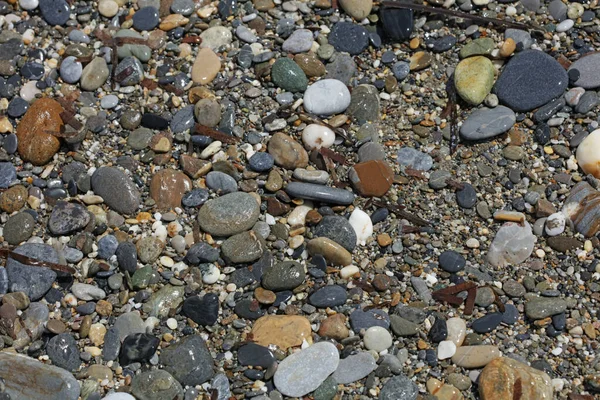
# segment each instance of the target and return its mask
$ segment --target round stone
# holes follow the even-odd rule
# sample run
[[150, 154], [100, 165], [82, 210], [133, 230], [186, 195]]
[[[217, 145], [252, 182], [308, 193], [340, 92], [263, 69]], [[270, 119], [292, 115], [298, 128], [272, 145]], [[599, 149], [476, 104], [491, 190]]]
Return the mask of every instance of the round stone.
[[147, 6], [141, 8], [134, 14], [132, 19], [134, 28], [139, 31], [149, 31], [155, 28], [159, 23], [159, 15], [158, 11], [155, 7], [151, 6]]
[[307, 111], [313, 114], [320, 115], [329, 115], [341, 113], [347, 109], [351, 101], [351, 96], [349, 90], [343, 82], [335, 79], [322, 79], [309, 86], [304, 93], [304, 106]]
[[269, 171], [273, 167], [274, 163], [274, 159], [272, 155], [266, 152], [256, 152], [249, 160], [249, 164], [251, 169], [258, 172], [264, 172]]
[[391, 335], [388, 330], [382, 327], [378, 326], [371, 326], [365, 333], [363, 340], [366, 349], [375, 351], [380, 352], [387, 349], [391, 346], [393, 341]]
[[456, 252], [451, 250], [442, 252], [439, 257], [439, 261], [440, 267], [446, 271], [451, 273], [455, 273], [461, 271], [466, 266], [466, 261], [463, 256]]
[[60, 69], [60, 75], [64, 82], [72, 84], [78, 82], [82, 75], [83, 68], [81, 62], [79, 62], [75, 56], [69, 56], [64, 59], [61, 64]]

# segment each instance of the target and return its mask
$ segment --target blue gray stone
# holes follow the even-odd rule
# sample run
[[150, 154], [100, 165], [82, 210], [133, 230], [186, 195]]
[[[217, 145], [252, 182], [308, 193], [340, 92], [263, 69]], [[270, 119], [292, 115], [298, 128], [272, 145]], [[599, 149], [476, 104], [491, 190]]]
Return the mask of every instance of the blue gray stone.
[[[15, 292], [21, 291], [27, 294], [31, 301], [35, 301], [41, 298], [51, 287], [57, 276], [56, 272], [48, 268], [43, 268], [25, 265], [9, 257], [6, 263], [6, 268], [8, 275], [10, 291]], [[43, 261], [55, 263], [59, 262], [58, 252], [51, 246], [46, 244], [32, 243], [26, 243], [14, 249], [14, 252], [36, 259]]]
[[397, 162], [400, 164], [413, 169], [423, 171], [427, 171], [431, 169], [433, 165], [433, 160], [431, 156], [427, 154], [410, 147], [402, 147], [397, 153]]
[[460, 132], [462, 138], [468, 140], [482, 140], [497, 136], [509, 130], [516, 123], [516, 115], [509, 107], [499, 106], [491, 109], [485, 108], [478, 109], [469, 115], [461, 127]]
[[290, 182], [285, 189], [289, 196], [310, 200], [318, 201], [331, 204], [350, 205], [354, 200], [354, 195], [352, 192], [342, 189], [329, 187], [327, 186], [309, 183], [297, 182]]

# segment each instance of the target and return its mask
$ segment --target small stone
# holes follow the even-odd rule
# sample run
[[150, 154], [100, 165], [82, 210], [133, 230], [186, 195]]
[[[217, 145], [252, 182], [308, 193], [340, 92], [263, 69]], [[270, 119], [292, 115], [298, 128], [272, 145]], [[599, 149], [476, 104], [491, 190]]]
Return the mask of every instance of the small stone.
[[379, 93], [375, 86], [363, 84], [354, 88], [351, 95], [351, 101], [346, 111], [351, 116], [356, 119], [359, 124], [361, 125], [366, 122], [375, 122], [379, 120], [380, 116]]
[[92, 176], [91, 181], [92, 188], [95, 193], [103, 198], [105, 203], [114, 210], [124, 214], [133, 214], [139, 206], [140, 202], [140, 195], [137, 188], [131, 179], [120, 170], [114, 167], [101, 167], [96, 170]]
[[351, 55], [357, 55], [363, 52], [369, 46], [369, 36], [367, 30], [360, 25], [348, 22], [342, 21], [335, 24], [332, 28], [328, 36], [329, 43], [339, 52], [345, 52]]
[[282, 49], [283, 51], [295, 54], [308, 52], [311, 48], [313, 43], [313, 35], [311, 31], [307, 29], [297, 29], [286, 39], [282, 45]]
[[202, 297], [196, 296], [187, 298], [184, 302], [182, 310], [183, 314], [190, 318], [199, 325], [206, 326], [214, 325], [217, 322], [220, 305], [218, 297], [210, 292]]
[[268, 347], [272, 344], [284, 351], [291, 347], [300, 346], [306, 340], [309, 344], [312, 343], [311, 328], [309, 320], [302, 316], [286, 315], [267, 315], [255, 321], [252, 329], [253, 341], [262, 346]]
[[385, 33], [392, 41], [403, 42], [409, 39], [413, 30], [414, 25], [413, 16], [413, 10], [408, 9], [385, 7], [380, 7], [379, 16]]
[[277, 131], [270, 139], [268, 145], [268, 152], [273, 158], [276, 164], [287, 169], [303, 168], [308, 165], [308, 155], [302, 146], [291, 137]]
[[491, 54], [493, 49], [495, 48], [495, 43], [493, 39], [486, 37], [482, 37], [474, 40], [468, 43], [462, 47], [459, 54], [460, 58], [465, 59], [469, 57], [476, 56], [483, 56]]
[[309, 113], [326, 116], [340, 113], [346, 110], [350, 104], [351, 100], [350, 92], [344, 83], [336, 79], [321, 79], [308, 87], [304, 94], [304, 107]]
[[286, 57], [283, 57], [276, 60], [271, 69], [271, 77], [274, 84], [283, 89], [290, 92], [304, 92], [306, 89], [308, 84], [308, 80], [304, 72], [293, 60]]
[[333, 307], [345, 304], [347, 297], [346, 291], [343, 287], [336, 285], [329, 285], [320, 288], [313, 293], [309, 296], [309, 302], [316, 307], [321, 308]]
[[46, 131], [60, 132], [63, 122], [59, 114], [63, 112], [62, 106], [57, 102], [49, 98], [42, 98], [35, 101], [30, 107], [22, 118], [17, 127], [18, 149], [19, 153], [25, 160], [37, 165], [44, 165], [51, 159], [58, 150], [60, 146], [60, 142], [57, 137], [51, 134]]
[[69, 20], [70, 16], [70, 7], [66, 0], [48, 0], [46, 1], [41, 1], [39, 5], [39, 9], [43, 18], [48, 24], [52, 26], [57, 25], [63, 25]]
[[350, 332], [346, 326], [346, 318], [343, 314], [339, 313], [328, 317], [320, 323], [320, 327], [318, 332], [319, 336], [324, 337], [331, 338], [340, 341], [348, 337]]
[[71, 334], [67, 333], [64, 333], [51, 338], [48, 342], [46, 349], [48, 356], [54, 365], [69, 371], [75, 371], [81, 364], [77, 343]]
[[389, 348], [392, 344], [392, 337], [388, 330], [382, 327], [378, 326], [373, 326], [368, 329], [365, 333], [363, 340], [365, 347], [369, 350], [373, 350], [377, 352], [380, 352]]
[[437, 355], [439, 360], [443, 360], [451, 358], [455, 354], [457, 347], [455, 343], [454, 342], [445, 340], [446, 341], [441, 341], [438, 346], [438, 348]]
[[270, 268], [263, 272], [262, 281], [263, 287], [269, 290], [278, 291], [294, 289], [303, 283], [305, 279], [305, 273], [304, 268], [300, 263], [293, 261], [285, 261], [276, 264]]
[[402, 147], [397, 153], [397, 162], [400, 164], [413, 169], [421, 171], [427, 171], [431, 169], [433, 165], [433, 160], [430, 155], [427, 154], [410, 147]]
[[395, 335], [402, 337], [413, 336], [418, 334], [419, 328], [418, 324], [415, 323], [396, 315], [392, 315], [390, 318], [391, 328]]
[[109, 70], [106, 62], [104, 58], [98, 57], [94, 57], [91, 62], [86, 65], [82, 72], [80, 79], [80, 85], [83, 90], [90, 91], [94, 91], [99, 88], [105, 83], [108, 78], [109, 74]]
[[531, 227], [526, 221], [523, 225], [512, 222], [507, 222], [498, 231], [490, 247], [487, 258], [490, 263], [495, 266], [505, 266], [509, 264], [516, 265], [526, 260], [532, 254], [535, 241], [535, 237], [532, 232]]
[[373, 5], [373, 0], [341, 0], [340, 5], [346, 13], [356, 20], [360, 21], [367, 17], [370, 13]]
[[457, 347], [462, 345], [465, 338], [467, 329], [465, 321], [458, 317], [449, 318], [446, 322], [447, 332], [447, 340], [453, 342]]
[[209, 351], [203, 339], [198, 335], [190, 335], [173, 344], [168, 347], [161, 350], [160, 359], [160, 363], [165, 366], [165, 370], [171, 374], [183, 385], [187, 385], [191, 386], [200, 385], [208, 381], [214, 376], [213, 361]]
[[131, 364], [133, 362], [147, 362], [154, 354], [160, 342], [160, 340], [152, 335], [144, 333], [137, 333], [126, 336], [122, 344], [120, 358], [120, 364], [124, 366]]
[[449, 251], [445, 251], [440, 255], [438, 260], [441, 268], [446, 271], [451, 273], [455, 273], [463, 270], [466, 264], [466, 261], [463, 256], [456, 252], [451, 250], [447, 250]]
[[67, 83], [71, 83], [72, 84], [78, 82], [82, 74], [83, 68], [81, 63], [73, 56], [69, 56], [64, 59], [61, 64], [60, 69], [60, 75], [63, 80]]
[[139, 31], [149, 31], [155, 28], [159, 23], [159, 16], [158, 11], [155, 7], [149, 6], [140, 8], [138, 11], [136, 11], [132, 18], [134, 28]]
[[319, 149], [322, 147], [328, 148], [332, 146], [334, 142], [335, 138], [335, 133], [329, 128], [325, 126], [318, 124], [308, 124], [304, 129], [302, 135], [302, 140], [305, 147], [309, 150], [315, 149]]
[[527, 317], [534, 320], [540, 320], [564, 312], [567, 307], [566, 300], [549, 297], [535, 297], [528, 300], [525, 306], [525, 312]]
[[173, 399], [178, 399], [183, 397], [183, 389], [174, 377], [165, 370], [153, 370], [151, 371], [146, 371], [134, 376], [131, 385], [131, 391], [137, 398], [150, 400]]
[[55, 235], [67, 235], [82, 229], [87, 226], [90, 220], [90, 215], [86, 208], [76, 203], [68, 203], [63, 201], [59, 201], [52, 210], [48, 223], [48, 227], [51, 233]]
[[493, 360], [501, 356], [499, 349], [495, 346], [489, 345], [481, 345], [477, 346], [463, 346], [458, 348], [455, 354], [452, 358], [452, 362], [458, 366], [468, 369], [479, 368], [483, 367], [490, 363]]
[[396, 400], [400, 399], [407, 400], [416, 400], [419, 393], [418, 386], [409, 378], [404, 375], [399, 375], [393, 377], [386, 382], [382, 388], [378, 398], [381, 400]]
[[193, 82], [205, 85], [213, 81], [221, 69], [221, 61], [218, 55], [209, 47], [205, 47], [199, 50], [193, 65], [191, 75]]
[[218, 171], [210, 171], [206, 176], [206, 184], [208, 188], [217, 193], [221, 194], [225, 194], [235, 192], [238, 190], [238, 184], [236, 180], [228, 174]]
[[240, 192], [234, 192], [208, 201], [203, 205], [198, 214], [198, 222], [203, 230], [215, 236], [230, 236], [234, 234], [249, 230], [255, 224], [258, 219], [260, 212], [259, 206], [255, 198], [246, 193]]
[[368, 352], [359, 352], [359, 353], [352, 355], [340, 360], [337, 368], [331, 377], [339, 384], [347, 384], [355, 382], [364, 378], [377, 368], [376, 362], [372, 354]]
[[343, 247], [327, 237], [320, 237], [318, 238], [312, 239], [308, 242], [307, 247], [308, 252], [312, 255], [319, 254], [323, 256], [330, 263], [334, 265], [339, 265], [343, 266], [350, 265], [352, 261], [352, 255]]

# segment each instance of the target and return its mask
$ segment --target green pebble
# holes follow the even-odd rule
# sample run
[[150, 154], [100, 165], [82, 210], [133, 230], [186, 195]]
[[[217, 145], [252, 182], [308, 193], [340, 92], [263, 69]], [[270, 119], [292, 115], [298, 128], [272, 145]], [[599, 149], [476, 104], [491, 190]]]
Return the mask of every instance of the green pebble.
[[330, 376], [317, 388], [313, 394], [314, 400], [332, 400], [337, 392], [337, 384], [334, 379]]
[[466, 44], [460, 51], [459, 55], [461, 59], [476, 55], [487, 55], [491, 53], [495, 47], [494, 41], [490, 38], [479, 38]]
[[147, 287], [151, 279], [153, 274], [153, 270], [151, 266], [145, 266], [135, 271], [131, 279], [132, 281], [132, 285], [135, 290], [142, 289]]
[[272, 65], [271, 78], [275, 85], [289, 92], [304, 92], [308, 85], [308, 80], [305, 74], [299, 66], [291, 59], [284, 57], [279, 59]]

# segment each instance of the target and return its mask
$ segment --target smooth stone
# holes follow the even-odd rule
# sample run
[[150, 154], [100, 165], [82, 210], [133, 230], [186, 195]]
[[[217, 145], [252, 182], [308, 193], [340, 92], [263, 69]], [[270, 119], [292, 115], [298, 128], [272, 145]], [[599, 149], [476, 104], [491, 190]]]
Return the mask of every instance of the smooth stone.
[[23, 212], [10, 216], [4, 226], [3, 233], [4, 239], [11, 245], [17, 245], [29, 239], [32, 235], [36, 224], [35, 220], [31, 214], [27, 212]]
[[40, 2], [39, 7], [42, 16], [47, 23], [52, 26], [57, 25], [64, 25], [69, 20], [71, 8], [70, 7], [66, 0], [44, 0]]
[[414, 25], [413, 10], [410, 9], [394, 8], [383, 6], [379, 8], [379, 19], [380, 19], [385, 33], [388, 38], [395, 42], [403, 42], [409, 39], [413, 31]]
[[151, 334], [141, 333], [135, 333], [127, 336], [123, 341], [121, 348], [120, 359], [120, 363], [122, 366], [126, 366], [134, 362], [148, 362], [156, 351], [161, 340]]
[[[45, 295], [58, 275], [52, 269], [29, 266], [18, 262], [11, 258], [6, 261], [6, 271], [8, 276], [10, 292], [23, 292], [27, 294], [31, 301], [36, 301]], [[14, 252], [43, 261], [55, 263], [59, 263], [59, 257], [57, 251], [51, 246], [46, 244], [30, 243], [26, 243], [13, 250]]]
[[569, 72], [575, 70], [579, 71], [579, 78], [572, 84], [575, 86], [581, 87], [585, 89], [594, 89], [600, 87], [600, 76], [598, 76], [597, 72], [600, 65], [600, 52], [593, 52], [580, 58], [569, 66]]
[[154, 370], [150, 371], [146, 371], [134, 376], [131, 385], [131, 391], [136, 398], [140, 400], [160, 400], [164, 399], [175, 400], [183, 400], [183, 388], [171, 374], [164, 370]]
[[563, 21], [567, 17], [567, 13], [568, 7], [563, 3], [559, 0], [554, 0], [550, 2], [548, 6], [548, 10], [550, 14], [553, 18], [559, 22]]
[[170, 168], [166, 168], [159, 171], [153, 175], [150, 185], [150, 197], [156, 202], [156, 206], [161, 209], [165, 209], [177, 207], [181, 207], [181, 200], [184, 194], [188, 192], [192, 189], [192, 182], [184, 173]]
[[416, 400], [419, 393], [418, 387], [411, 379], [404, 375], [399, 375], [391, 378], [384, 384], [380, 392], [379, 397], [380, 400]]
[[204, 326], [214, 325], [218, 319], [220, 305], [218, 297], [212, 292], [201, 297], [197, 296], [189, 297], [184, 301], [182, 309], [183, 314], [198, 324]]
[[196, 58], [193, 64], [191, 73], [192, 81], [204, 85], [211, 83], [215, 79], [221, 68], [221, 61], [218, 55], [209, 47], [204, 47], [198, 51]]
[[316, 307], [321, 308], [333, 307], [345, 304], [347, 299], [347, 295], [346, 291], [342, 286], [336, 285], [328, 285], [322, 287], [318, 289], [309, 296], [309, 303]]
[[401, 317], [397, 315], [391, 315], [390, 320], [391, 328], [396, 336], [405, 337], [417, 335], [419, 330], [419, 325], [415, 323]]
[[91, 178], [91, 184], [93, 192], [104, 199], [104, 203], [117, 212], [125, 214], [132, 214], [137, 211], [140, 204], [140, 195], [139, 191], [131, 179], [121, 170], [114, 167], [100, 167], [94, 173]]
[[555, 315], [565, 312], [567, 307], [567, 303], [564, 299], [548, 297], [535, 297], [528, 300], [525, 305], [525, 313], [528, 318], [535, 320], [543, 319]]
[[211, 379], [214, 375], [213, 360], [204, 340], [198, 335], [190, 335], [173, 344], [161, 350], [160, 358], [160, 362], [170, 374], [184, 386], [191, 386], [200, 385]]
[[331, 377], [339, 384], [349, 384], [362, 379], [368, 375], [377, 368], [377, 364], [372, 354], [368, 352], [361, 352], [347, 357], [340, 360], [337, 368]]
[[237, 37], [241, 40], [246, 43], [253, 43], [257, 41], [257, 37], [256, 36], [252, 31], [252, 30], [247, 27], [243, 25], [239, 25], [236, 29], [235, 33]]
[[292, 137], [277, 131], [270, 139], [268, 145], [268, 152], [273, 157], [275, 164], [287, 169], [303, 168], [308, 165], [308, 154], [304, 148], [296, 141]]
[[357, 243], [357, 237], [355, 231], [346, 218], [339, 216], [332, 215], [323, 217], [322, 221], [313, 228], [313, 233], [314, 237], [326, 237], [341, 245], [346, 249], [351, 252], [353, 251]]
[[[338, 80], [348, 86], [351, 84], [350, 82], [357, 72], [357, 67], [353, 57], [345, 53], [335, 53], [335, 57], [330, 56], [326, 58], [332, 60], [326, 66], [326, 79], [333, 79]], [[318, 54], [321, 58], [325, 58], [322, 54], [321, 50], [324, 48], [331, 48], [332, 53], [334, 51], [333, 46], [326, 44], [319, 48]]]
[[[552, 57], [543, 52], [535, 50], [526, 50], [512, 57], [503, 70], [495, 85], [495, 91], [500, 101], [515, 111], [525, 112], [543, 105], [564, 92], [568, 84], [568, 76], [564, 68]], [[538, 72], [544, 70], [544, 75]]]
[[308, 79], [305, 73], [296, 62], [286, 57], [283, 57], [276, 60], [271, 69], [271, 77], [274, 84], [283, 89], [290, 92], [304, 92], [308, 85]]
[[275, 386], [283, 395], [293, 397], [300, 397], [314, 391], [324, 382], [327, 377], [337, 369], [340, 360], [337, 348], [332, 343], [326, 342], [319, 342], [297, 353], [295, 353], [287, 357], [280, 363], [274, 376], [274, 382]]
[[254, 197], [244, 192], [234, 192], [208, 201], [203, 205], [198, 214], [198, 219], [201, 229], [215, 236], [230, 236], [234, 234], [249, 230], [256, 222], [260, 214], [260, 210], [259, 205]]
[[104, 58], [100, 57], [94, 57], [91, 62], [86, 65], [82, 72], [80, 79], [80, 85], [83, 90], [88, 91], [94, 91], [99, 88], [105, 83], [108, 78], [109, 74], [109, 70], [106, 62]]
[[501, 356], [499, 349], [495, 346], [489, 345], [480, 345], [476, 346], [462, 346], [458, 348], [455, 354], [452, 358], [452, 362], [458, 366], [468, 369], [479, 368], [483, 367], [490, 363], [493, 360]]
[[553, 388], [550, 376], [545, 372], [531, 367], [525, 364], [507, 357], [501, 357], [493, 360], [485, 367], [479, 376], [479, 394], [483, 400], [519, 398], [523, 400], [548, 399], [553, 398]]
[[172, 132], [176, 134], [181, 133], [193, 128], [195, 124], [194, 115], [194, 106], [190, 105], [179, 110], [173, 117], [170, 123], [170, 127]]
[[135, 57], [126, 57], [115, 67], [115, 76], [119, 76], [125, 74], [127, 75], [119, 82], [121, 86], [132, 86], [137, 84], [141, 82], [144, 78], [144, 69], [142, 63]]
[[167, 317], [171, 309], [176, 309], [182, 303], [184, 294], [184, 287], [180, 286], [165, 285], [159, 290], [151, 295], [147, 302], [142, 307], [143, 311], [152, 317], [160, 317], [162, 318]]
[[282, 45], [282, 49], [283, 51], [295, 54], [308, 52], [311, 48], [313, 43], [313, 34], [310, 30], [306, 29], [297, 29], [286, 39]]
[[249, 343], [242, 346], [238, 349], [238, 361], [240, 365], [245, 366], [251, 366], [267, 368], [277, 361], [271, 350], [265, 346], [261, 346], [255, 343]]
[[305, 54], [297, 54], [294, 58], [294, 60], [300, 67], [303, 70], [307, 77], [319, 77], [325, 75], [327, 71], [325, 66], [317, 56], [315, 53], [310, 52]]
[[274, 165], [274, 157], [270, 154], [266, 152], [258, 152], [252, 155], [248, 161], [248, 163], [251, 169], [258, 172], [265, 172], [270, 170]]
[[[80, 385], [72, 374], [62, 368], [42, 363], [30, 357], [4, 351], [0, 353], [0, 376], [2, 376], [5, 392], [14, 400], [40, 399], [51, 400], [78, 400], [80, 393]], [[35, 377], [34, 381], [31, 377]]]
[[4, 189], [8, 188], [11, 183], [17, 179], [17, 175], [16, 170], [13, 164], [9, 162], [0, 162], [0, 188]]
[[369, 310], [364, 311], [360, 309], [355, 309], [350, 315], [350, 324], [354, 332], [358, 332], [363, 329], [368, 329], [373, 326], [378, 326], [382, 327], [387, 330], [390, 326], [390, 317], [387, 313], [382, 310], [375, 309]]
[[516, 123], [516, 115], [509, 107], [499, 106], [491, 109], [483, 108], [479, 109], [470, 114], [467, 119], [460, 128], [461, 137], [467, 140], [482, 140], [497, 136], [509, 130]]
[[225, 240], [221, 246], [221, 250], [223, 254], [224, 259], [232, 263], [250, 263], [259, 259], [267, 247], [264, 239], [254, 231], [247, 231], [232, 236]]
[[346, 326], [347, 319], [345, 315], [339, 313], [329, 316], [325, 320], [321, 321], [318, 333], [319, 336], [329, 338], [340, 341], [347, 338], [350, 334], [349, 330]]
[[367, 142], [360, 147], [357, 152], [360, 162], [363, 163], [369, 161], [384, 160], [385, 156], [385, 148], [381, 144], [372, 142]]
[[467, 329], [466, 324], [464, 320], [458, 317], [453, 317], [446, 320], [447, 335], [446, 340], [451, 341], [457, 346], [462, 345], [466, 335]]
[[46, 347], [46, 352], [53, 364], [68, 371], [74, 371], [78, 369], [82, 362], [79, 356], [79, 351], [77, 343], [73, 336], [69, 333], [63, 333], [50, 338]]
[[344, 83], [335, 79], [322, 79], [307, 87], [304, 96], [304, 108], [311, 114], [327, 116], [344, 112], [350, 104], [351, 100], [350, 92]]
[[494, 75], [495, 69], [492, 63], [488, 58], [481, 56], [476, 56], [460, 61], [455, 70], [454, 75], [454, 81], [457, 92], [463, 100], [472, 105], [480, 105], [490, 92], [494, 84]]
[[321, 254], [327, 261], [333, 265], [346, 266], [351, 264], [352, 260], [352, 255], [343, 247], [329, 238], [323, 237], [312, 239], [307, 243], [307, 249], [310, 255]]
[[510, 28], [505, 30], [504, 37], [505, 35], [505, 40], [510, 38], [514, 41], [517, 46], [522, 46], [523, 50], [529, 49], [534, 42], [532, 38], [530, 33], [524, 30]]
[[487, 333], [492, 331], [501, 323], [503, 318], [503, 313], [491, 313], [479, 318], [473, 322], [471, 326], [473, 330], [477, 333]]
[[302, 140], [305, 147], [309, 150], [315, 149], [319, 149], [322, 147], [327, 148], [331, 147], [334, 143], [335, 139], [335, 133], [329, 128], [323, 125], [317, 124], [308, 124], [304, 129], [302, 133]]
[[78, 82], [82, 74], [83, 68], [81, 63], [74, 56], [70, 56], [65, 58], [62, 62], [60, 66], [60, 75], [64, 82], [72, 84]]
[[302, 199], [318, 201], [325, 203], [343, 205], [350, 205], [354, 200], [354, 195], [349, 191], [342, 189], [309, 183], [297, 182], [291, 182], [286, 186], [285, 190], [290, 197], [302, 198]]
[[456, 351], [457, 346], [451, 341], [441, 341], [438, 346], [437, 356], [439, 360], [443, 360], [451, 358], [455, 353]]
[[214, 26], [209, 28], [202, 32], [200, 36], [202, 40], [201, 48], [209, 48], [214, 51], [217, 51], [220, 47], [228, 45], [231, 43], [233, 37], [231, 31], [227, 27], [223, 26]]
[[532, 254], [535, 241], [535, 237], [532, 232], [530, 224], [526, 222], [522, 225], [512, 222], [507, 222], [499, 229], [489, 248], [487, 258], [489, 263], [497, 267], [502, 267], [508, 265], [518, 265], [527, 259]]
[[[578, 164], [585, 173], [590, 174], [596, 177], [600, 177], [600, 161], [598, 154], [595, 150], [600, 142], [600, 129], [596, 129], [584, 138], [577, 148], [576, 157]], [[576, 186], [577, 190], [573, 190], [569, 199], [567, 199], [564, 209], [569, 217], [575, 222], [575, 216], [579, 215], [583, 216], [587, 215], [591, 216], [595, 207], [579, 207], [579, 204], [586, 204], [581, 201], [585, 197], [594, 198], [597, 192], [586, 184], [581, 183]], [[595, 234], [597, 228], [590, 230], [592, 225], [589, 217], [585, 219], [585, 223], [578, 222], [576, 226], [577, 230], [588, 236]], [[579, 222], [585, 218], [576, 217]]]
[[77, 282], [71, 286], [71, 291], [78, 299], [86, 301], [97, 300], [103, 299], [107, 296], [104, 290], [94, 285]]
[[367, 329], [363, 337], [363, 341], [366, 349], [371, 350], [378, 352], [383, 351], [387, 349], [391, 346], [393, 341], [392, 336], [387, 329], [380, 326], [374, 326]]
[[235, 192], [238, 190], [238, 186], [237, 182], [234, 178], [227, 174], [219, 171], [210, 171], [206, 176], [206, 183], [207, 187], [217, 193], [221, 194], [225, 194]]
[[85, 228], [90, 221], [90, 214], [84, 206], [76, 203], [68, 203], [60, 200], [53, 208], [48, 223], [48, 228], [53, 235], [59, 235], [64, 236]]
[[141, 31], [150, 31], [156, 27], [160, 23], [158, 10], [154, 7], [151, 6], [141, 7], [138, 11], [136, 11], [132, 18], [133, 26], [136, 30]]
[[268, 347], [274, 345], [284, 351], [291, 347], [301, 346], [304, 341], [312, 344], [311, 325], [309, 321], [306, 317], [294, 315], [266, 315], [255, 321], [251, 331], [254, 342], [262, 346]]
[[60, 132], [63, 125], [60, 115], [63, 111], [62, 106], [55, 100], [48, 98], [41, 98], [33, 102], [17, 126], [16, 134], [18, 139], [18, 152], [25, 161], [29, 161], [35, 165], [43, 165], [50, 161], [54, 155], [60, 148], [60, 143], [59, 138], [45, 131]]
[[402, 147], [397, 153], [397, 162], [402, 165], [416, 170], [423, 171], [427, 171], [431, 169], [433, 165], [433, 160], [431, 156], [427, 154], [410, 147]]
[[262, 277], [262, 286], [266, 289], [274, 291], [292, 290], [301, 285], [305, 279], [305, 272], [303, 264], [293, 261], [284, 261], [278, 263], [264, 271]]
[[457, 202], [460, 207], [467, 208], [472, 208], [476, 205], [477, 201], [477, 193], [472, 185], [467, 183], [462, 182], [462, 189], [457, 190], [456, 193]]
[[455, 273], [463, 270], [466, 264], [466, 261], [464, 257], [458, 253], [452, 250], [448, 250], [439, 255], [438, 261], [442, 269], [446, 271], [451, 273]]
[[351, 55], [357, 55], [363, 52], [369, 45], [369, 36], [367, 30], [362, 26], [350, 22], [342, 21], [336, 23], [331, 29], [331, 31], [328, 36], [329, 43], [339, 52], [345, 52]]
[[486, 37], [481, 37], [483, 38], [478, 38], [468, 43], [461, 48], [459, 55], [461, 59], [463, 59], [474, 56], [482, 56], [491, 54], [491, 53], [495, 47], [495, 43], [493, 39]]
[[362, 162], [354, 165], [350, 170], [348, 174], [349, 179], [355, 189], [363, 196], [369, 196], [382, 197], [392, 186], [394, 179], [394, 171], [388, 163], [382, 160], [372, 160], [370, 161]]
[[338, 386], [336, 381], [334, 380], [332, 376], [329, 376], [313, 393], [314, 400], [334, 400], [335, 394], [336, 396]]
[[379, 120], [380, 116], [379, 92], [375, 86], [366, 84], [362, 84], [354, 88], [351, 95], [351, 101], [346, 111], [351, 116], [355, 118], [360, 125], [366, 122], [375, 122]]

